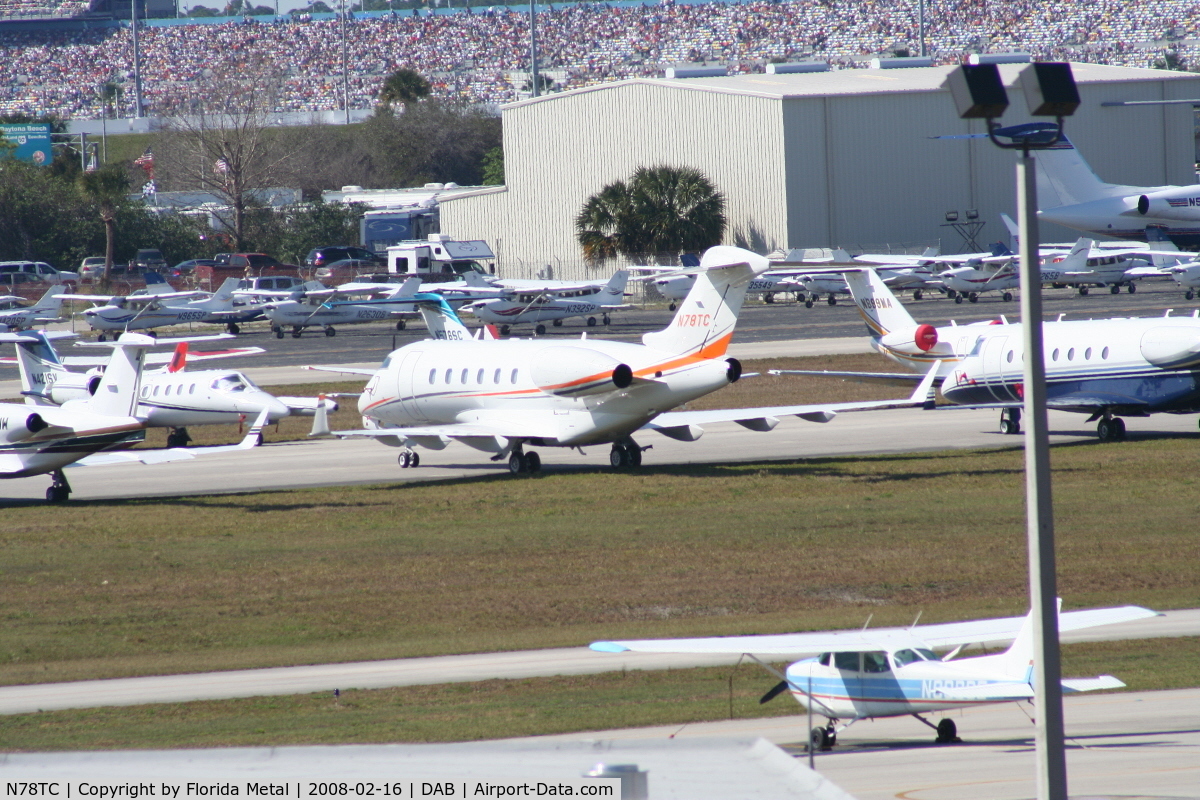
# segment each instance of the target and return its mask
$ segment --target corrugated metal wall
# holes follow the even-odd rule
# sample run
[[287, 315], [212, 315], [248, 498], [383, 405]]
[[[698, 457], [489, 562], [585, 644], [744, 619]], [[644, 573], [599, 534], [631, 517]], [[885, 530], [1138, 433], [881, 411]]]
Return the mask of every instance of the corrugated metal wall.
[[[907, 91], [888, 94], [780, 98], [689, 88], [686, 81], [629, 81], [516, 104], [503, 109], [508, 192], [447, 202], [442, 207], [442, 230], [459, 237], [488, 239], [498, 254], [505, 274], [530, 274], [550, 263], [562, 277], [588, 273], [574, 237], [574, 218], [586, 198], [613, 180], [627, 178], [638, 165], [692, 165], [704, 171], [726, 195], [731, 228], [726, 242], [746, 244], [756, 251], [887, 242], [908, 244], [941, 240], [944, 252], [959, 252], [964, 243], [958, 232], [944, 225], [946, 211], [977, 210], [986, 224], [978, 236], [979, 244], [1008, 238], [999, 214], [1015, 215], [1014, 154], [994, 147], [989, 140], [947, 141], [929, 137], [986, 130], [980, 121], [959, 121], [947, 91]], [[1200, 97], [1200, 79], [1173, 79], [1081, 84], [1084, 106], [1066, 123], [1069, 136], [1103, 181], [1140, 185], [1193, 184], [1194, 135], [1191, 106], [1102, 108], [1103, 100]], [[1023, 99], [1014, 93], [1005, 125], [1026, 121]], [[1078, 234], [1047, 225], [1042, 240], [1068, 240]]]

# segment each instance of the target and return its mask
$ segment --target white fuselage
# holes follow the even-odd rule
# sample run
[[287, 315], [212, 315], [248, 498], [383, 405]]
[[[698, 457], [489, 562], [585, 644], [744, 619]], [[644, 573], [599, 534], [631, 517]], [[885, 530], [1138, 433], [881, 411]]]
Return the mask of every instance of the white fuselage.
[[[360, 396], [359, 407], [365, 418], [383, 427], [481, 423], [504, 419], [528, 429], [528, 439], [546, 446], [573, 446], [610, 442], [626, 437], [659, 414], [730, 383], [725, 359], [673, 355], [643, 345], [599, 340], [576, 340], [550, 344], [535, 340], [518, 339], [497, 341], [423, 341], [394, 350]], [[634, 376], [631, 384], [621, 390], [610, 380], [615, 368], [625, 364]], [[481, 439], [479, 449], [490, 449]]]

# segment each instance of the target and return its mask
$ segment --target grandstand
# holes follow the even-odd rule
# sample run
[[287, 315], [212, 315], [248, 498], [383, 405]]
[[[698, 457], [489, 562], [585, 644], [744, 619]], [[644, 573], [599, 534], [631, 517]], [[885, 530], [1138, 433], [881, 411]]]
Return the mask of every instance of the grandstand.
[[[762, 72], [770, 61], [819, 58], [844, 67], [860, 66], [874, 57], [917, 52], [916, 4], [869, 0], [835, 3], [825, 0], [674, 3], [624, 2], [553, 5], [538, 14], [540, 66], [556, 79], [555, 89], [577, 88], [619, 79], [660, 76], [665, 67], [690, 63], [721, 63], [733, 74]], [[1172, 63], [1200, 61], [1195, 38], [1200, 27], [1200, 3], [1189, 0], [950, 0], [928, 3], [926, 41], [936, 64], [957, 63], [969, 52], [1025, 51], [1039, 58], [1146, 68], [1169, 57]], [[211, 73], [242, 75], [266, 58], [282, 78], [276, 112], [317, 112], [341, 109], [340, 32], [335, 14], [224, 19], [149, 21], [141, 34], [143, 95], [148, 114], [167, 115], [203, 99], [197, 81]], [[435, 95], [495, 105], [520, 99], [528, 68], [528, 16], [522, 7], [501, 7], [445, 13], [357, 13], [347, 24], [351, 108], [370, 109], [381, 82], [393, 70], [408, 66], [430, 77]], [[126, 87], [124, 106], [109, 113], [132, 115], [132, 44], [128, 21], [106, 20], [85, 0], [0, 0], [0, 54], [7, 78], [0, 83], [0, 113], [52, 114], [65, 119], [96, 119], [105, 113], [97, 87], [112, 80]]]

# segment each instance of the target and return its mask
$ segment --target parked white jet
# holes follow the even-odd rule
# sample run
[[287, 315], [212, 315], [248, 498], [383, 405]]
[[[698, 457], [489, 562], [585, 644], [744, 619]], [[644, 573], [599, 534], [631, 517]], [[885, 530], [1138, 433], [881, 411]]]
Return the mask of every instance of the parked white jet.
[[146, 273], [146, 289], [126, 296], [67, 294], [57, 296], [69, 302], [87, 301], [99, 304], [84, 310], [84, 317], [93, 330], [101, 331], [98, 341], [105, 341], [108, 332], [148, 329], [191, 322], [202, 322], [220, 318], [223, 313], [234, 317], [242, 312], [233, 310], [233, 294], [239, 279], [229, 277], [213, 295], [200, 291], [175, 292], [157, 273]]
[[27, 306], [23, 304], [23, 298], [16, 296], [0, 296], [0, 331], [16, 331], [28, 329], [40, 324], [55, 322], [61, 318], [60, 314], [62, 301], [60, 295], [62, 287], [54, 284], [36, 303]]
[[[143, 353], [158, 342], [142, 334], [126, 333], [113, 346], [113, 356], [94, 393], [86, 399], [68, 401], [62, 407], [0, 404], [0, 479], [17, 478], [50, 473], [55, 480], [46, 495], [49, 502], [64, 502], [72, 491], [62, 469], [73, 464], [90, 466], [138, 461], [157, 464], [209, 453], [255, 447], [265, 418], [265, 412], [259, 416], [247, 437], [240, 444], [190, 450], [176, 449], [100, 453], [120, 445], [143, 439], [146, 421], [134, 414], [141, 384]], [[20, 336], [24, 334], [3, 334], [7, 336]]]
[[[291, 328], [292, 338], [299, 338], [305, 328], [321, 326], [326, 336], [336, 336], [335, 325], [353, 324], [388, 320], [411, 310], [411, 305], [392, 305], [387, 301], [411, 297], [420, 285], [420, 278], [415, 276], [401, 285], [352, 283], [331, 289], [314, 280], [289, 290], [253, 290], [236, 292], [238, 296], [253, 297], [265, 300], [261, 305], [264, 314], [270, 321], [272, 330], [278, 338], [284, 338], [284, 328]], [[334, 298], [369, 294], [383, 294], [383, 300], [365, 302], [336, 302]], [[397, 329], [404, 329], [406, 323], [402, 319], [397, 322]]]
[[[920, 626], [790, 634], [689, 639], [606, 641], [592, 643], [591, 648], [600, 652], [715, 653], [746, 654], [783, 680], [760, 699], [764, 703], [786, 690], [803, 706], [829, 720], [826, 725], [811, 729], [810, 744], [813, 749], [832, 748], [839, 733], [858, 720], [910, 714], [937, 731], [937, 743], [959, 742], [955, 722], [945, 717], [936, 726], [919, 715], [966, 707], [1027, 700], [1034, 698], [1032, 621], [1030, 616]], [[1064, 632], [1154, 617], [1156, 612], [1136, 606], [1059, 613], [1059, 631]], [[1095, 678], [1062, 680], [1063, 691], [1070, 693], [1124, 687], [1122, 681], [1104, 674]], [[1000, 654], [954, 659], [964, 645], [1013, 639], [1010, 649]], [[810, 654], [821, 655], [792, 663], [782, 674], [755, 656]], [[940, 658], [935, 649], [956, 648]]]
[[487, 284], [481, 276], [467, 276], [468, 287], [494, 293], [498, 286], [503, 288], [504, 296], [475, 301], [467, 307], [484, 323], [499, 325], [501, 335], [507, 335], [512, 324], [535, 324], [535, 334], [542, 335], [547, 331], [543, 322], [551, 321], [555, 327], [561, 326], [562, 320], [574, 317], [587, 317], [587, 327], [596, 326], [598, 314], [606, 326], [610, 324], [609, 312], [629, 307], [624, 302], [624, 291], [628, 278], [628, 271], [620, 270], [605, 284], [556, 282], [554, 286], [523, 281], [524, 288], [513, 288], [498, 282]]
[[[1039, 149], [1037, 158], [1039, 211], [1040, 219], [1094, 235], [1146, 241], [1146, 226], [1161, 226], [1171, 240], [1181, 247], [1200, 246], [1200, 185], [1182, 186], [1135, 186], [1111, 184], [1101, 181], [1067, 137], [1063, 136], [1051, 149]], [[1050, 141], [1057, 127], [1052, 123], [1029, 123], [1000, 129], [995, 134], [1015, 140], [1019, 138]], [[979, 135], [937, 137], [940, 138], [971, 138]]]
[[[260, 388], [241, 372], [230, 370], [185, 371], [188, 342], [180, 342], [172, 361], [158, 370], [144, 372], [135, 415], [145, 420], [147, 427], [168, 427], [173, 429], [167, 440], [168, 447], [183, 447], [191, 440], [185, 428], [192, 425], [237, 423], [246, 418], [255, 418], [265, 410], [267, 423], [272, 424], [291, 414], [313, 414], [316, 407], [316, 398], [278, 398]], [[30, 332], [19, 336], [0, 335], [0, 342], [12, 342], [16, 345], [24, 395], [28, 404], [40, 406], [58, 406], [73, 400], [83, 400], [95, 393], [103, 375], [102, 369], [84, 373], [70, 372], [52, 345], [52, 340], [63, 337], [41, 332]]]
[[[793, 271], [768, 271], [752, 280], [747, 287], [747, 294], [760, 294], [766, 303], [773, 303], [776, 294], [803, 292], [804, 286]], [[685, 297], [695, 284], [695, 273], [691, 274], [675, 274], [647, 278], [665, 298], [671, 301], [669, 307], [671, 311], [676, 310], [677, 302]], [[671, 272], [677, 272], [677, 268], [671, 268]]]
[[366, 386], [358, 404], [369, 427], [365, 430], [337, 432], [338, 436], [370, 436], [406, 449], [400, 459], [402, 466], [412, 465], [411, 443], [439, 450], [456, 440], [493, 455], [493, 461], [507, 457], [511, 472], [538, 471], [541, 457], [524, 446], [573, 447], [611, 443], [610, 463], [616, 468], [639, 466], [643, 450], [631, 437], [639, 430], [653, 430], [677, 440], [695, 441], [706, 423], [734, 421], [752, 430], [771, 430], [785, 414], [826, 422], [839, 411], [923, 404], [934, 375], [930, 374], [911, 399], [891, 401], [676, 412], [668, 410], [738, 380], [741, 363], [725, 356], [750, 279], [768, 268], [767, 259], [736, 247], [712, 247], [701, 260], [704, 269], [668, 329], [643, 335], [641, 344], [587, 339], [550, 343], [535, 340], [465, 341], [441, 340], [416, 342], [391, 353]]

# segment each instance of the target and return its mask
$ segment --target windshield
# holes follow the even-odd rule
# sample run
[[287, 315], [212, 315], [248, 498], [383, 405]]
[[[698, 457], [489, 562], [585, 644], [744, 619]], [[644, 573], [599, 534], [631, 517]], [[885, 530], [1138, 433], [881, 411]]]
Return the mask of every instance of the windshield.
[[249, 382], [244, 377], [237, 373], [232, 373], [220, 377], [213, 381], [212, 388], [219, 391], [230, 392], [240, 392], [245, 391], [248, 387]]

